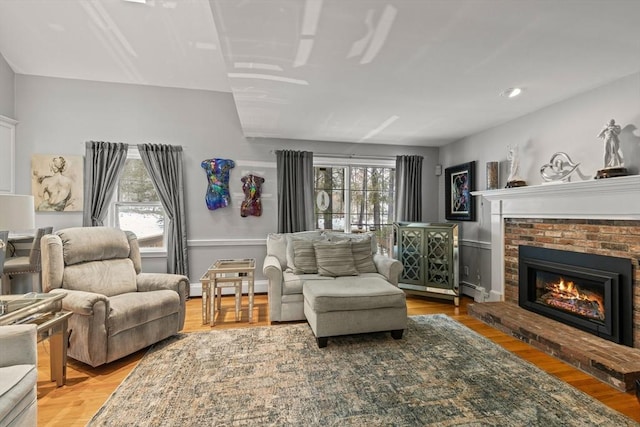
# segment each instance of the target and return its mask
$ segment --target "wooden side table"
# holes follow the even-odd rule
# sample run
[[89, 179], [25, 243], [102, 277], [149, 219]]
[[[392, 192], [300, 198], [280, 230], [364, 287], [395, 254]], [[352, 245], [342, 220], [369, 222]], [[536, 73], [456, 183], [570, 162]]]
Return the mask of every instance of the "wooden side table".
[[221, 288], [226, 287], [234, 287], [235, 291], [235, 301], [236, 321], [238, 321], [241, 307], [242, 284], [246, 279], [248, 286], [249, 312], [249, 323], [253, 323], [254, 285], [255, 259], [221, 259], [212, 264], [201, 278], [202, 290], [202, 312], [203, 324], [215, 325], [215, 317], [216, 305], [220, 311], [221, 303]]

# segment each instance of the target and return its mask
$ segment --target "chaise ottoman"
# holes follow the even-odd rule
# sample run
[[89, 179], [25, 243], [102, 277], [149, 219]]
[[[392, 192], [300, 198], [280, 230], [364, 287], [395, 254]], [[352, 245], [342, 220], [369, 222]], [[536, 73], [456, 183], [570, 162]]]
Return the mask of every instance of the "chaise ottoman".
[[313, 281], [306, 281], [303, 286], [304, 314], [316, 338], [318, 347], [326, 347], [328, 338], [334, 336], [373, 332], [390, 331], [393, 339], [400, 339], [407, 324], [406, 296], [402, 290], [381, 278], [364, 276], [360, 277], [350, 276], [346, 277], [338, 277], [333, 280]]

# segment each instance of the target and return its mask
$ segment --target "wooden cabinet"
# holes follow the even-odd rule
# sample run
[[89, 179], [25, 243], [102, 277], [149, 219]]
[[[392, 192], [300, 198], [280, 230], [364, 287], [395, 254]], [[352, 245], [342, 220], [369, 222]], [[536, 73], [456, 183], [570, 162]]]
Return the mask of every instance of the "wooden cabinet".
[[459, 306], [459, 265], [458, 230], [457, 224], [447, 223], [395, 223], [394, 229], [397, 251], [396, 258], [401, 261], [404, 267], [399, 280], [399, 287], [410, 293], [453, 300], [455, 305]]
[[3, 153], [0, 156], [0, 193], [15, 193], [15, 127], [17, 123], [15, 120], [2, 116], [0, 116], [0, 153]]

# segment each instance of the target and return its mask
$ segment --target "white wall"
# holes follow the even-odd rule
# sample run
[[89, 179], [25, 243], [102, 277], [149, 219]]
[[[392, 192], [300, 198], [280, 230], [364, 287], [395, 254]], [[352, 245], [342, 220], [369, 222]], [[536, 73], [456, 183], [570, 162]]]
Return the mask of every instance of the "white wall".
[[[275, 149], [309, 150], [320, 153], [381, 155], [420, 154], [425, 155], [425, 220], [437, 219], [437, 180], [433, 173], [433, 167], [437, 161], [438, 149], [395, 146], [376, 146], [368, 144], [343, 144], [323, 142], [262, 139], [248, 140], [243, 136], [232, 95], [225, 93], [16, 75], [16, 97], [15, 118], [21, 122], [17, 130], [17, 193], [31, 193], [30, 160], [32, 154], [84, 155], [84, 142], [90, 140], [121, 142], [135, 144], [147, 142], [180, 145], [184, 147], [187, 217], [191, 282], [195, 283], [210, 264], [217, 258], [255, 257], [260, 267], [266, 251], [264, 239], [267, 233], [276, 231], [277, 223]], [[230, 207], [213, 211], [207, 210], [204, 198], [208, 180], [200, 165], [201, 161], [213, 157], [233, 159], [237, 164], [230, 174], [232, 202]], [[242, 197], [240, 178], [249, 171], [267, 178], [263, 188], [263, 216], [242, 218], [239, 209]], [[52, 225], [55, 229], [82, 225], [82, 213], [36, 213], [37, 226]], [[147, 258], [142, 261], [144, 271], [165, 271], [166, 258]], [[264, 279], [258, 267], [257, 280]]]
[[[501, 161], [500, 187], [504, 187], [508, 173], [507, 146], [516, 143], [520, 148], [520, 175], [531, 185], [542, 184], [542, 180], [539, 171], [542, 165], [546, 164], [554, 153], [561, 151], [566, 152], [574, 162], [579, 162], [582, 175], [571, 180], [591, 180], [603, 165], [603, 142], [597, 136], [603, 125], [612, 118], [623, 127], [620, 139], [626, 165], [632, 173], [637, 174], [640, 163], [640, 72], [606, 85], [491, 129], [465, 138], [441, 148], [440, 161], [444, 168], [473, 160], [477, 161], [476, 190], [486, 190], [486, 161]], [[490, 242], [489, 204], [476, 197], [478, 213], [476, 222], [461, 224], [461, 273], [465, 265], [470, 266], [470, 273], [468, 277], [461, 276], [461, 280], [490, 287]], [[444, 200], [444, 174], [439, 183], [440, 200]], [[444, 221], [444, 204], [440, 205], [439, 218]], [[519, 102], [517, 97], [512, 102]]]
[[15, 94], [14, 88], [15, 74], [4, 58], [0, 53], [0, 115], [5, 116], [10, 118], [14, 118]]

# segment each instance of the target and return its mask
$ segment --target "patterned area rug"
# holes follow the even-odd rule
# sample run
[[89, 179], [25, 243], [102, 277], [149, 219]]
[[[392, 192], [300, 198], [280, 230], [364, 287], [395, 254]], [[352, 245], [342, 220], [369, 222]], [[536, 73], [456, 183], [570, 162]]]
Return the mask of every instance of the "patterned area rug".
[[445, 315], [411, 316], [404, 339], [396, 341], [387, 333], [357, 335], [330, 339], [327, 347], [319, 350], [308, 324], [284, 325], [181, 334], [160, 343], [150, 350], [88, 424], [94, 426], [269, 426], [429, 426], [634, 426], [638, 424], [505, 350]]

